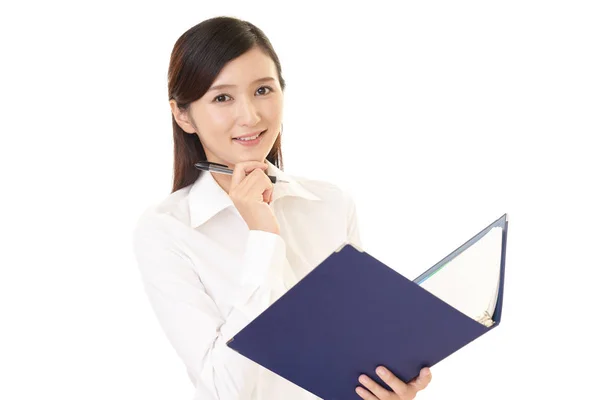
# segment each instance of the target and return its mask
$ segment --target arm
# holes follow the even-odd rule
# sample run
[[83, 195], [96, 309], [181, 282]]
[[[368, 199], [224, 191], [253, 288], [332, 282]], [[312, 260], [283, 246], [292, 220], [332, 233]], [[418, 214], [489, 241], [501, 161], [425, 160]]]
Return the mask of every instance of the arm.
[[163, 330], [179, 356], [185, 364], [190, 377], [202, 398], [211, 399], [250, 399], [258, 378], [259, 366], [227, 347], [225, 343], [271, 303], [272, 290], [277, 291], [282, 283], [278, 269], [284, 267], [287, 262], [285, 255], [285, 243], [279, 235], [251, 229], [243, 260], [243, 271], [248, 273], [243, 277], [245, 290], [238, 291], [233, 310], [225, 317], [221, 314], [213, 300], [206, 292], [200, 279], [192, 268], [190, 260], [174, 246], [167, 233], [156, 227], [139, 227], [134, 236], [134, 247], [145, 289], [153, 309]]

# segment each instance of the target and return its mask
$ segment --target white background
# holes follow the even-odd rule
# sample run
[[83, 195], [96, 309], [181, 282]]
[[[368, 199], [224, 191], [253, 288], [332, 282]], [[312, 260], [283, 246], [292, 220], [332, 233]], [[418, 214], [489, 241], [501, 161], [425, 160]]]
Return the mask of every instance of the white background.
[[431, 386], [417, 397], [424, 399], [598, 399], [598, 323], [599, 213], [600, 12], [594, 2], [569, 1], [439, 2], [363, 2], [358, 4], [211, 1], [115, 2], [38, 2], [3, 5], [0, 18], [1, 66], [0, 172], [2, 181], [0, 297], [0, 399], [191, 399], [193, 390], [183, 366], [160, 329], [142, 289], [132, 251], [130, 232], [144, 207], [170, 194], [172, 171], [172, 132], [165, 77], [173, 44], [183, 32], [206, 18], [224, 14], [247, 19], [263, 29], [279, 54], [287, 83], [283, 147], [286, 172], [330, 181], [351, 192], [356, 201], [365, 250], [412, 279], [504, 213], [510, 216], [503, 318], [501, 326], [434, 366]]

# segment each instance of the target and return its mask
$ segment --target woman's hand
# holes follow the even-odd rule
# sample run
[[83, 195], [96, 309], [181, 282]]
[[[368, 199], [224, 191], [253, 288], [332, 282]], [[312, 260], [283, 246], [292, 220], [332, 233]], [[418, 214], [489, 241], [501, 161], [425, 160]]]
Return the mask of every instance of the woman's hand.
[[229, 190], [229, 195], [240, 214], [248, 226], [250, 230], [260, 230], [278, 234], [280, 233], [280, 228], [277, 220], [269, 205], [272, 199], [273, 188], [273, 184], [265, 172], [268, 167], [266, 163], [254, 161], [240, 162], [234, 166], [231, 182]]
[[369, 400], [410, 400], [414, 399], [417, 393], [425, 388], [430, 383], [432, 376], [429, 368], [424, 368], [420, 371], [420, 375], [409, 383], [405, 383], [395, 376], [387, 369], [381, 366], [376, 369], [376, 372], [380, 377], [393, 391], [391, 392], [381, 386], [364, 374], [359, 377], [359, 382], [369, 390], [357, 386], [356, 391], [362, 399]]

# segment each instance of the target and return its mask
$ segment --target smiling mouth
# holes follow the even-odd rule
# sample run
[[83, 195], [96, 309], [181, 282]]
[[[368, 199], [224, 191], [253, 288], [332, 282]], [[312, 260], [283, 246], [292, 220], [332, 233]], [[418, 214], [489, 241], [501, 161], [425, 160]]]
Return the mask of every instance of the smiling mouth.
[[251, 137], [241, 138], [234, 138], [231, 140], [237, 141], [241, 143], [245, 143], [249, 144], [257, 142], [267, 130], [265, 130], [256, 135]]

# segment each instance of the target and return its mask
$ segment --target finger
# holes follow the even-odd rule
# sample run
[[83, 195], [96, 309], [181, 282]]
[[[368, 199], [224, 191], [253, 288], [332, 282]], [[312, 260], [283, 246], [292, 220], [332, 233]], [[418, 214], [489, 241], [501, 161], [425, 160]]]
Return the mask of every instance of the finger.
[[[271, 185], [272, 186], [263, 193], [264, 199], [264, 201], [270, 204], [272, 200], [273, 191], [273, 189], [274, 191], [272, 183]], [[270, 179], [269, 180], [270, 182]]]
[[260, 169], [255, 169], [240, 183], [236, 189], [237, 196], [243, 198], [251, 198], [260, 201], [267, 202], [271, 192], [273, 189], [273, 184], [265, 173]]
[[237, 187], [246, 177], [249, 174], [256, 169], [265, 170], [268, 168], [267, 164], [262, 162], [254, 161], [249, 161], [236, 164], [233, 170], [231, 182], [230, 189]]
[[269, 199], [273, 190], [273, 184], [264, 171], [256, 169], [250, 173], [254, 176], [250, 177], [249, 175], [248, 183], [249, 191], [253, 193], [251, 194], [260, 198], [264, 202], [268, 202]]
[[415, 391], [419, 391], [422, 390], [428, 386], [432, 379], [432, 375], [430, 369], [428, 368], [423, 368], [420, 372], [419, 376], [411, 381], [409, 384], [410, 385], [414, 387]]
[[359, 386], [360, 387], [356, 387], [355, 391], [362, 399], [369, 400], [379, 400], [377, 397], [367, 390]]
[[230, 188], [230, 190], [236, 187], [245, 179], [247, 174], [258, 168], [264, 171], [268, 168], [268, 165], [265, 163], [257, 161], [245, 161], [247, 162], [242, 162], [235, 165], [233, 170]]
[[402, 399], [413, 399], [416, 393], [414, 387], [408, 385], [397, 377], [386, 368], [380, 365], [376, 370], [376, 372], [386, 384], [390, 386], [395, 393]]
[[382, 387], [376, 382], [363, 373], [359, 378], [359, 382], [364, 386], [379, 399], [386, 399], [391, 393], [386, 389]]
[[269, 167], [258, 164], [250, 165], [252, 166], [237, 164], [233, 171], [231, 184], [230, 189], [233, 189], [243, 184], [247, 184], [249, 180], [250, 181], [256, 184], [256, 177], [264, 175], [268, 178], [266, 174], [266, 169]]

